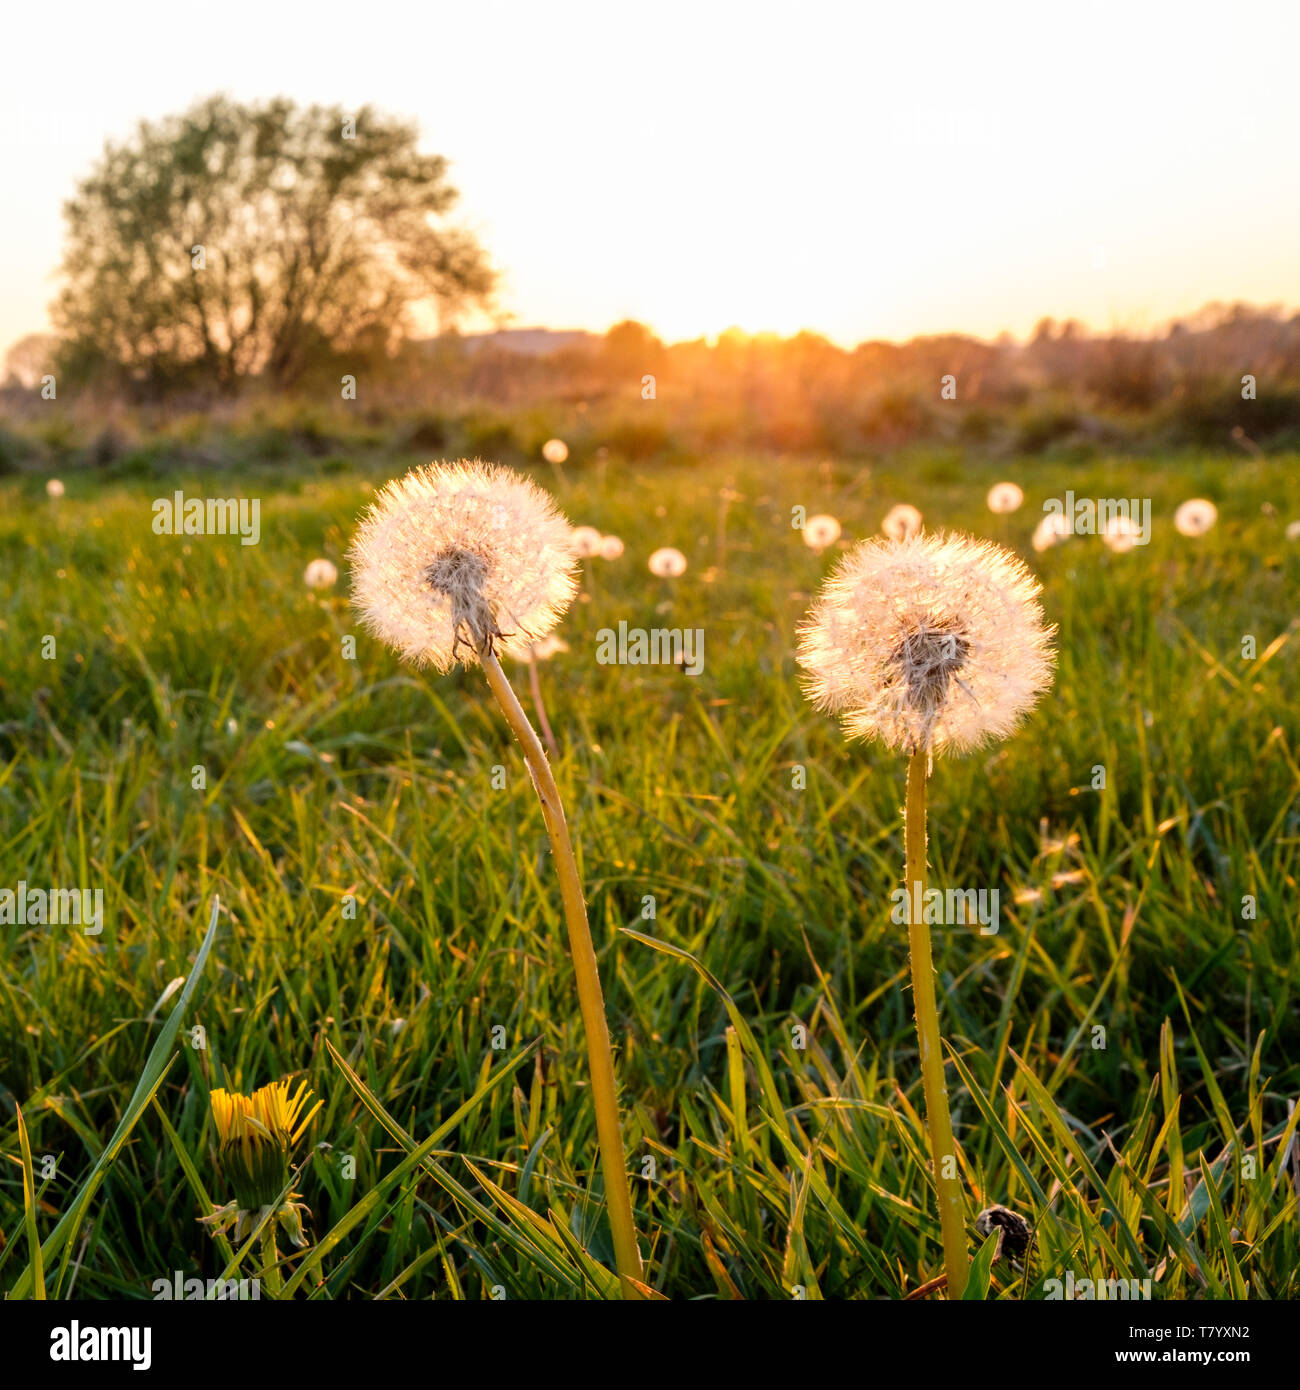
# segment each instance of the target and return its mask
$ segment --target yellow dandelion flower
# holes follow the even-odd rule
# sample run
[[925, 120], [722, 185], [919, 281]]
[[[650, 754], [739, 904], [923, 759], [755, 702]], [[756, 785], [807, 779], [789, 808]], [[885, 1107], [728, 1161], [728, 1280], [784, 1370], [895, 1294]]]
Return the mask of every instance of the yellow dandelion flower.
[[[259, 1088], [249, 1095], [218, 1088], [211, 1092], [210, 1103], [217, 1134], [218, 1158], [222, 1172], [233, 1194], [233, 1200], [206, 1219], [222, 1225], [233, 1219], [239, 1240], [245, 1226], [258, 1219], [265, 1210], [278, 1202], [288, 1183], [292, 1154], [321, 1105], [319, 1101], [303, 1114], [311, 1095], [305, 1080], [292, 1092], [288, 1081], [275, 1081]], [[290, 1192], [275, 1213], [298, 1246], [304, 1244], [299, 1213], [305, 1209]]]

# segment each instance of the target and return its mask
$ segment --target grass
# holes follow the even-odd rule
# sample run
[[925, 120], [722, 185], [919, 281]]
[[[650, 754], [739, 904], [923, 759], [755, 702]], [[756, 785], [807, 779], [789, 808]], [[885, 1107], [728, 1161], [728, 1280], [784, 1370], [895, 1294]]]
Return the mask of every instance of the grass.
[[[925, 1145], [904, 930], [889, 920], [902, 865], [902, 761], [844, 739], [800, 698], [792, 634], [832, 557], [813, 556], [789, 525], [793, 505], [837, 514], [849, 540], [872, 533], [893, 501], [1028, 552], [1061, 635], [1058, 682], [1021, 735], [982, 756], [938, 763], [930, 787], [932, 883], [1001, 891], [1000, 931], [937, 930], [934, 961], [969, 1221], [992, 1201], [1021, 1211], [1037, 1230], [1028, 1270], [983, 1255], [967, 1296], [1041, 1298], [1046, 1279], [1150, 1279], [1156, 1299], [1300, 1296], [1293, 1101], [1300, 1095], [1300, 790], [1296, 600], [1300, 550], [1282, 531], [1300, 511], [1300, 460], [1208, 457], [973, 465], [933, 452], [865, 468], [783, 459], [539, 471], [571, 518], [624, 536], [622, 560], [587, 562], [583, 597], [560, 630], [572, 649], [540, 668], [618, 1056], [628, 1162], [649, 1284], [668, 1298], [932, 1298], [942, 1250]], [[372, 485], [422, 459], [377, 456], [321, 477], [312, 463], [106, 482], [76, 473], [56, 506], [31, 476], [0, 483], [5, 667], [0, 676], [0, 885], [103, 887], [105, 930], [0, 925], [0, 1288], [93, 1298], [150, 1298], [152, 1280], [256, 1272], [256, 1234], [235, 1250], [196, 1220], [223, 1201], [206, 1091], [302, 1073], [322, 1101], [297, 1187], [314, 1213], [311, 1247], [282, 1259], [286, 1297], [614, 1297], [575, 989], [543, 823], [520, 757], [477, 676], [418, 677], [357, 630], [343, 594], [310, 595], [299, 576], [317, 553], [339, 562]], [[1152, 544], [1121, 556], [1082, 536], [1038, 557], [1027, 546], [1042, 500], [1075, 494], [1152, 498]], [[150, 501], [180, 486], [190, 495], [262, 497], [262, 541], [152, 535]], [[595, 664], [596, 631], [622, 621], [705, 630], [704, 674]], [[1220, 525], [1196, 542], [1173, 532], [1174, 506], [1195, 494], [1218, 502]], [[1021, 481], [1027, 506], [1009, 518], [989, 515], [983, 493], [1001, 475]], [[692, 567], [672, 584], [648, 576], [645, 556], [666, 543], [683, 549]], [[202, 978], [195, 959], [216, 896], [219, 922]], [[174, 981], [194, 974], [183, 1022]], [[150, 1057], [170, 1017], [176, 1041]]]

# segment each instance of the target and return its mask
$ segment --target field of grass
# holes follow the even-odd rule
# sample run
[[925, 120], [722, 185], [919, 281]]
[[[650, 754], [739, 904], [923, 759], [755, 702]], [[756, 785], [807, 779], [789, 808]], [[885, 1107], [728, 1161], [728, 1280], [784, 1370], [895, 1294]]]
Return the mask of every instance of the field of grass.
[[[1300, 512], [1300, 458], [979, 464], [935, 452], [888, 463], [735, 459], [536, 469], [569, 517], [624, 537], [622, 559], [587, 561], [583, 592], [559, 631], [571, 650], [538, 667], [601, 964], [648, 1283], [671, 1299], [906, 1298], [943, 1269], [908, 983], [906, 929], [891, 923], [890, 891], [902, 880], [902, 759], [855, 744], [801, 698], [793, 632], [835, 555], [811, 553], [790, 524], [792, 506], [839, 515], [848, 541], [872, 534], [894, 501], [914, 502], [928, 522], [995, 538], [1029, 556], [1061, 644], [1057, 681], [1023, 732], [984, 755], [936, 762], [930, 801], [933, 882], [1001, 891], [1001, 930], [937, 929], [934, 947], [951, 1098], [970, 1218], [994, 1201], [1023, 1213], [1037, 1230], [1027, 1269], [999, 1262], [971, 1282], [974, 1296], [1042, 1298], [1046, 1279], [1151, 1279], [1154, 1298], [1300, 1297], [1300, 1171], [1289, 1153], [1300, 1086], [1300, 718], [1300, 547], [1283, 530]], [[361, 632], [347, 603], [344, 552], [370, 490], [426, 456], [379, 455], [344, 471], [293, 458], [267, 468], [106, 481], [74, 473], [56, 504], [34, 474], [0, 479], [4, 666], [0, 674], [0, 884], [103, 887], [105, 929], [0, 924], [0, 1289], [147, 1299], [154, 1279], [257, 1272], [257, 1246], [239, 1251], [196, 1219], [229, 1199], [216, 1165], [207, 1090], [301, 1075], [324, 1104], [300, 1153], [311, 1244], [285, 1260], [286, 1293], [319, 1298], [584, 1298], [614, 1295], [581, 1028], [544, 824], [520, 757], [477, 673], [417, 675]], [[1122, 556], [1083, 536], [1038, 556], [1027, 545], [1044, 498], [1151, 497], [1152, 543]], [[189, 495], [261, 497], [262, 539], [154, 536], [149, 503], [178, 486]], [[596, 664], [596, 631], [618, 625], [704, 629], [704, 673]], [[1174, 532], [1173, 508], [1192, 495], [1215, 500], [1220, 523], [1197, 541]], [[220, 896], [212, 946], [173, 1041], [162, 1034]], [[651, 577], [645, 557], [661, 544], [683, 549], [691, 568], [675, 582]], [[1003, 475], [1025, 487], [1023, 510], [995, 518], [983, 495]], [[340, 585], [322, 597], [300, 580], [316, 554], [340, 565]], [[159, 1038], [170, 1066], [153, 1096], [131, 1097]], [[26, 1205], [17, 1106], [30, 1141], [33, 1199]], [[52, 1239], [101, 1158], [98, 1190]]]

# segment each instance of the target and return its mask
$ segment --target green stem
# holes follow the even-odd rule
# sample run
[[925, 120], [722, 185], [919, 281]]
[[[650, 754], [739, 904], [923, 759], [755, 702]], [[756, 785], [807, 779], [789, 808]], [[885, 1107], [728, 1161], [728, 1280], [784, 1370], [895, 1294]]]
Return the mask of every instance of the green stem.
[[263, 1267], [262, 1275], [266, 1290], [271, 1298], [280, 1298], [282, 1287], [275, 1229], [277, 1218], [273, 1215], [268, 1220], [263, 1228], [261, 1239]]
[[509, 725], [521, 745], [541, 806], [559, 881], [586, 1039], [600, 1155], [616, 1261], [625, 1299], [641, 1297], [630, 1281], [642, 1281], [644, 1276], [636, 1236], [618, 1112], [616, 1082], [597, 960], [589, 929], [582, 886], [557, 787], [541, 743], [491, 649], [479, 656], [489, 685]]
[[911, 754], [908, 765], [906, 811], [906, 878], [909, 895], [909, 939], [915, 1015], [922, 1072], [924, 1096], [937, 1194], [949, 1298], [961, 1299], [968, 1279], [968, 1256], [961, 1187], [956, 1174], [956, 1156], [944, 1077], [944, 1063], [937, 1011], [930, 933], [923, 914], [926, 888], [926, 785], [928, 753], [920, 748]]

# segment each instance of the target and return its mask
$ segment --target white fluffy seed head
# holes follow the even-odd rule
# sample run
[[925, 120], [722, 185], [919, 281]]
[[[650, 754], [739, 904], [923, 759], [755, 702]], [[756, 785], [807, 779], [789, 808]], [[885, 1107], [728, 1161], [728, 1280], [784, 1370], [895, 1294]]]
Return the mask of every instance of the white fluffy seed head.
[[842, 533], [841, 525], [836, 517], [828, 514], [819, 514], [807, 518], [803, 528], [803, 538], [806, 545], [819, 553], [837, 541]]
[[1052, 512], [1044, 515], [1035, 528], [1031, 542], [1034, 550], [1040, 553], [1063, 541], [1073, 534], [1071, 521], [1061, 513]]
[[910, 504], [896, 504], [884, 517], [881, 528], [885, 535], [892, 540], [900, 541], [918, 535], [922, 528], [923, 518], [919, 510]]
[[563, 615], [577, 591], [576, 564], [568, 523], [545, 492], [523, 477], [497, 465], [464, 461], [424, 466], [385, 486], [363, 518], [349, 553], [353, 580], [353, 601], [366, 627], [408, 661], [446, 671], [457, 663], [472, 664], [486, 648], [523, 659], [532, 643], [547, 635]]
[[672, 547], [664, 547], [653, 552], [649, 558], [648, 567], [651, 573], [661, 577], [677, 577], [684, 573], [687, 567], [687, 560], [682, 552]]
[[561, 464], [565, 462], [570, 454], [567, 444], [562, 440], [555, 437], [546, 441], [542, 449], [542, 454], [546, 461], [552, 464]]
[[544, 661], [549, 660], [556, 655], [570, 650], [569, 646], [560, 638], [552, 634], [543, 638], [532, 646], [525, 659], [532, 661]]
[[336, 567], [328, 558], [318, 557], [310, 562], [304, 572], [303, 579], [306, 586], [311, 589], [316, 590], [325, 589], [333, 586], [337, 581], [339, 575]]
[[806, 673], [805, 690], [819, 708], [840, 714], [849, 738], [874, 738], [899, 751], [964, 752], [1009, 735], [1052, 682], [1054, 630], [1045, 626], [1038, 584], [1018, 556], [994, 544], [959, 535], [925, 535], [897, 541], [878, 539], [860, 543], [836, 566], [799, 631], [798, 659]]
[[1205, 499], [1195, 498], [1183, 502], [1176, 511], [1174, 520], [1176, 528], [1183, 536], [1196, 537], [1204, 534], [1214, 527], [1217, 520], [1217, 509], [1213, 503]]
[[590, 526], [583, 525], [573, 528], [571, 535], [571, 542], [574, 550], [581, 558], [590, 558], [600, 554], [602, 535], [598, 529]]
[[624, 553], [624, 543], [620, 537], [612, 534], [608, 534], [601, 537], [599, 553], [603, 559], [612, 561], [621, 558]]
[[1125, 515], [1115, 515], [1107, 518], [1102, 537], [1104, 544], [1114, 553], [1125, 553], [1133, 549], [1141, 535], [1141, 527], [1129, 517]]
[[987, 494], [987, 505], [992, 513], [1003, 514], [1014, 512], [1023, 504], [1024, 494], [1021, 488], [1013, 482], [1005, 481], [994, 485]]
[[65, 494], [65, 487], [62, 481], [57, 478], [49, 478], [44, 486], [48, 497], [52, 499], [57, 499], [62, 498]]

